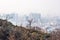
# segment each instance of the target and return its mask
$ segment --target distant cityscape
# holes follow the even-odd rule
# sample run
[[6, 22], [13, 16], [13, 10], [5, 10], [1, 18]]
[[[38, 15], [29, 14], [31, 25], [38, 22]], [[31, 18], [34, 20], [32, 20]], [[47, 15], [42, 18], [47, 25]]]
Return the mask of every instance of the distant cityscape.
[[53, 18], [46, 17], [42, 17], [41, 14], [36, 13], [32, 13], [28, 15], [21, 16], [17, 14], [13, 14], [15, 13], [11, 14], [2, 14], [0, 15], [0, 19], [6, 19], [7, 16], [7, 20], [11, 22], [15, 25], [19, 25], [20, 26], [21, 25], [25, 27], [26, 27], [28, 23], [27, 20], [29, 20], [33, 19], [31, 27], [32, 25], [32, 27], [36, 26], [41, 28], [45, 30], [46, 29], [48, 30], [46, 31], [52, 32], [50, 31], [57, 29], [55, 28], [60, 28], [60, 17], [56, 16], [58, 17], [51, 17]]

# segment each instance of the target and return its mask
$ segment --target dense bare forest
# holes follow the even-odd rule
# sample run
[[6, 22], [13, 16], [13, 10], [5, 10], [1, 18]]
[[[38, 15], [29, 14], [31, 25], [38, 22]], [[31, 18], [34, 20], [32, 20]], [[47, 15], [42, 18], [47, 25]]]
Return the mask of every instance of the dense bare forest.
[[1, 20], [0, 18], [0, 40], [43, 40], [45, 34], [46, 36], [47, 34], [41, 31], [40, 31], [33, 29], [28, 29], [21, 26], [15, 26], [11, 23], [6, 20]]
[[0, 19], [0, 40], [60, 40], [60, 29], [55, 29], [57, 30], [50, 32], [52, 33], [46, 33], [41, 31], [41, 29], [39, 30], [33, 29], [35, 28], [30, 28], [30, 29], [20, 26], [14, 25], [10, 22], [9, 21]]

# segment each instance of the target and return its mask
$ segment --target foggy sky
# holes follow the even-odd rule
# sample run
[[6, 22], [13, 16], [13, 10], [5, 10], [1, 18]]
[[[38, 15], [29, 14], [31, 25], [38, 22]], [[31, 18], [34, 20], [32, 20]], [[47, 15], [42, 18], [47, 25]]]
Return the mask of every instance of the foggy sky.
[[39, 13], [43, 16], [59, 16], [60, 14], [60, 0], [0, 0], [0, 13], [5, 13], [3, 14], [8, 13], [17, 13], [21, 15], [27, 15], [31, 13]]

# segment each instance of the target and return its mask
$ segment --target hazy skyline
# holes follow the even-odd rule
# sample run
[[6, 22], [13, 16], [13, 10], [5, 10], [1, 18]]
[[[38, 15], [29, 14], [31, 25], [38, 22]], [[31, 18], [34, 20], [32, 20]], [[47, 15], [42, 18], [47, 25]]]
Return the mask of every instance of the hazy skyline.
[[5, 13], [3, 14], [8, 13], [17, 13], [21, 15], [27, 15], [31, 13], [41, 13], [42, 16], [59, 16], [60, 14], [60, 0], [0, 0], [0, 13]]

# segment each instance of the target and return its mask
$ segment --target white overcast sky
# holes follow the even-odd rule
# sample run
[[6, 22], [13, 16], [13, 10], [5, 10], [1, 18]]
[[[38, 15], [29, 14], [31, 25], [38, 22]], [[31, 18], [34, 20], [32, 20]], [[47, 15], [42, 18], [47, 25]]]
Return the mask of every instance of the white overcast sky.
[[0, 13], [17, 13], [21, 15], [25, 15], [31, 13], [41, 13], [43, 17], [44, 16], [48, 16], [46, 15], [51, 16], [58, 16], [60, 13], [60, 0], [0, 0]]

